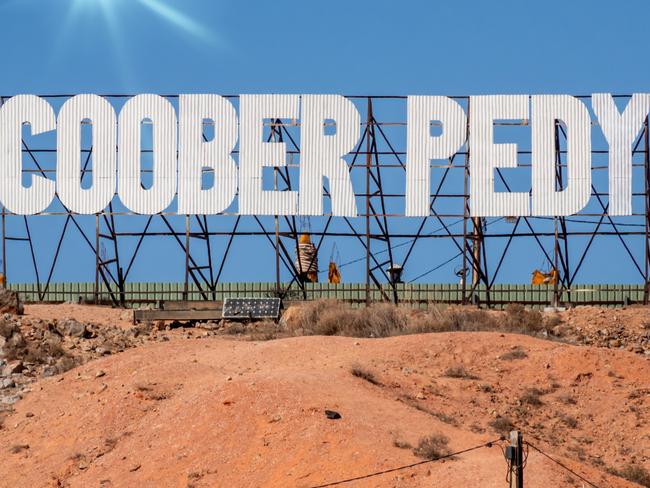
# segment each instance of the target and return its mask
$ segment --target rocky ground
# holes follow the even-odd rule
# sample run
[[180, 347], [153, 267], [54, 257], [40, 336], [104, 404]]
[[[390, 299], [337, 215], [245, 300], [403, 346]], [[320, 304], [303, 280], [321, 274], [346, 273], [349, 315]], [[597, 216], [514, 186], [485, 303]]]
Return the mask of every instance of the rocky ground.
[[[3, 314], [0, 325], [0, 486], [313, 486], [323, 482], [419, 461], [426, 436], [442, 441], [439, 450], [457, 450], [499, 437], [514, 427], [521, 429], [530, 441], [600, 486], [635, 486], [616, 474], [641, 482], [650, 465], [650, 308], [610, 309], [582, 307], [546, 317], [535, 336], [494, 332], [448, 332], [376, 339], [333, 337], [294, 337], [296, 325], [263, 323], [252, 326], [229, 323], [185, 324], [132, 324], [128, 312], [111, 308], [63, 304], [25, 306], [25, 315]], [[503, 486], [506, 466], [500, 449], [494, 446], [447, 461], [386, 475], [350, 486]], [[531, 449], [526, 473], [531, 486], [588, 486]], [[341, 419], [327, 419], [324, 409], [339, 411]], [[509, 319], [500, 312], [491, 312], [499, 320]]]
[[560, 323], [558, 327], [558, 334], [563, 335], [577, 344], [625, 350], [639, 354], [650, 356], [650, 308], [641, 306], [633, 306], [625, 308], [606, 308], [590, 306], [582, 306], [569, 309], [559, 314]]

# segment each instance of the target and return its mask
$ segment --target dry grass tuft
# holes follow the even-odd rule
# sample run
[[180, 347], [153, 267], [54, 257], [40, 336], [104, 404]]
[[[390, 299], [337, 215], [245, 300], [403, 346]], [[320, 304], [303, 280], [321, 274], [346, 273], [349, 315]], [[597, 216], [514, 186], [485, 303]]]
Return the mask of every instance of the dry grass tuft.
[[608, 472], [644, 487], [650, 488], [650, 474], [643, 466], [635, 464], [629, 464], [619, 470], [609, 467]]
[[17, 454], [21, 452], [30, 448], [31, 447], [27, 444], [16, 444], [12, 446], [11, 446], [9, 450], [12, 454]]
[[434, 434], [420, 439], [417, 447], [413, 449], [414, 454], [419, 457], [424, 459], [435, 460], [448, 455], [452, 452], [449, 450], [448, 445], [449, 439], [442, 434]]
[[270, 320], [263, 320], [261, 321], [252, 323], [251, 326], [252, 330], [249, 337], [249, 340], [254, 341], [267, 341], [277, 339], [279, 336], [279, 326], [274, 322]]
[[398, 448], [401, 449], [411, 449], [413, 448], [411, 444], [405, 441], [397, 440], [397, 439], [393, 441], [393, 446]]
[[374, 374], [366, 369], [357, 365], [352, 367], [350, 371], [353, 376], [357, 377], [366, 381], [374, 385], [381, 386], [381, 381], [377, 380]]

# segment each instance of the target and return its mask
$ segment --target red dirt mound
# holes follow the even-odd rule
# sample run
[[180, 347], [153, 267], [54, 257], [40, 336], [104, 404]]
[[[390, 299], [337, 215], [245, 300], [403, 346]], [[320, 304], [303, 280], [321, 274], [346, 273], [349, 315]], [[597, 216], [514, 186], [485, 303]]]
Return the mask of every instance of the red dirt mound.
[[[636, 486], [606, 472], [632, 463], [650, 469], [649, 390], [650, 364], [644, 356], [626, 352], [554, 343], [525, 336], [494, 333], [442, 333], [367, 340], [337, 337], [303, 337], [264, 342], [249, 342], [218, 339], [179, 339], [146, 345], [91, 362], [59, 376], [38, 380], [0, 429], [0, 486], [143, 487], [251, 486], [307, 487], [420, 461], [410, 448], [426, 435], [443, 434], [449, 438], [449, 450], [458, 451], [499, 437], [495, 430], [509, 420], [531, 441], [599, 486], [628, 487]], [[436, 486], [505, 487], [506, 466], [500, 446], [493, 446], [441, 461], [360, 481], [349, 486]], [[527, 484], [538, 487], [583, 486], [579, 480], [531, 449], [525, 469]], [[324, 409], [339, 411], [341, 419], [327, 419]]]

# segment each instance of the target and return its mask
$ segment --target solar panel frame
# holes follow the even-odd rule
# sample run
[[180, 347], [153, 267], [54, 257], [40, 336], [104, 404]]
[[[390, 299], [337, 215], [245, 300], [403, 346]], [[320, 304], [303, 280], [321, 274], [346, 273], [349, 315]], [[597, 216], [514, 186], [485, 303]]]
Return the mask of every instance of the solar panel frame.
[[280, 310], [281, 302], [280, 298], [261, 298], [245, 297], [243, 298], [225, 298], [222, 311], [222, 318], [227, 319], [277, 319], [280, 314]]

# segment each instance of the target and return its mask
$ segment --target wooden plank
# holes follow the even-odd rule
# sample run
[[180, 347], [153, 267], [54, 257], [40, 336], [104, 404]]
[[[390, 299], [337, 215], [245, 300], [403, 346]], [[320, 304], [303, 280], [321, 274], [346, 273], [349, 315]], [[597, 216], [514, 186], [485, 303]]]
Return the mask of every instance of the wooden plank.
[[194, 301], [178, 300], [167, 300], [162, 303], [163, 309], [167, 311], [192, 310], [221, 310], [223, 303], [222, 301], [212, 301], [198, 300]]
[[134, 310], [134, 321], [140, 321], [167, 320], [220, 320], [222, 316], [221, 308], [217, 310]]

